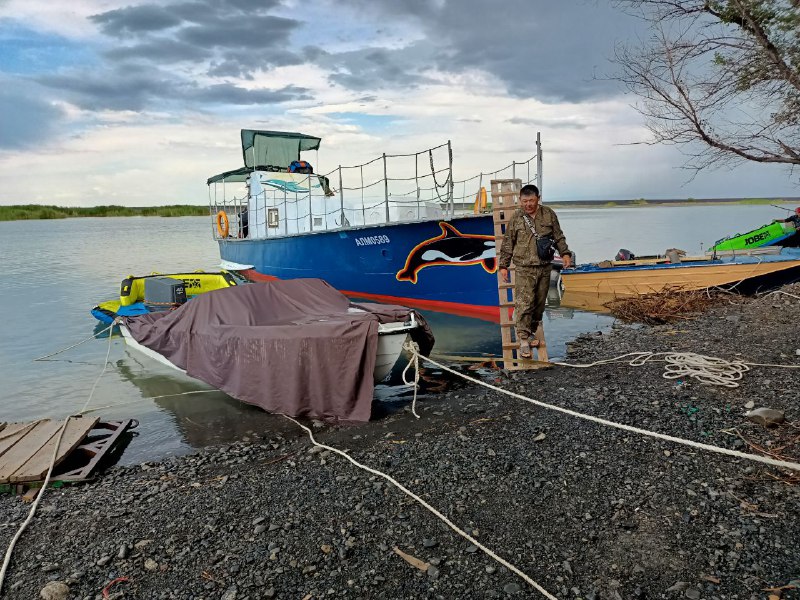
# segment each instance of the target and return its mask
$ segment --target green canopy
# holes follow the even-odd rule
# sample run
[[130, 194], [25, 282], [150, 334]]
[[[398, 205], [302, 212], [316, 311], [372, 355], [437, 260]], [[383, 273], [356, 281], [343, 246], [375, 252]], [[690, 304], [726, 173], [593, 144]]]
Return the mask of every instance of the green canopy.
[[245, 167], [241, 167], [241, 168], [229, 171], [210, 177], [207, 181], [207, 185], [218, 182], [223, 181], [230, 183], [246, 182], [248, 177], [253, 171], [253, 169]]
[[300, 151], [317, 150], [321, 142], [320, 138], [299, 133], [242, 129], [241, 134], [243, 156], [245, 166], [250, 168], [270, 166], [279, 168], [283, 170], [287, 169], [292, 162], [300, 159]]

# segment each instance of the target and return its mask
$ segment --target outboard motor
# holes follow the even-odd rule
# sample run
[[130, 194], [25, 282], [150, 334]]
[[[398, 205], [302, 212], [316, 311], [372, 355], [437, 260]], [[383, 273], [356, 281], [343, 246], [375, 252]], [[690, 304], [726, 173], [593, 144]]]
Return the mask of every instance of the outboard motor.
[[636, 259], [634, 253], [626, 249], [620, 249], [616, 255], [614, 260], [619, 261], [627, 261]]

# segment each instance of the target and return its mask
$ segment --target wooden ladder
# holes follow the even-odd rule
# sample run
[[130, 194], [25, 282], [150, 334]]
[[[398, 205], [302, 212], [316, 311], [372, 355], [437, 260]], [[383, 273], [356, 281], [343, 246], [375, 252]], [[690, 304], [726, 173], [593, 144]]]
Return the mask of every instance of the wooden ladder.
[[[515, 270], [513, 262], [509, 269], [510, 283], [503, 282], [498, 268], [497, 274], [503, 359], [505, 368], [509, 370], [540, 369], [548, 359], [543, 327], [541, 322], [533, 338], [539, 341], [539, 347], [532, 348], [534, 359], [524, 359], [519, 356], [519, 342], [516, 335], [514, 320], [512, 316], [515, 303]], [[519, 204], [520, 179], [491, 180], [491, 190], [493, 217], [497, 256], [499, 260], [501, 246], [506, 227]]]

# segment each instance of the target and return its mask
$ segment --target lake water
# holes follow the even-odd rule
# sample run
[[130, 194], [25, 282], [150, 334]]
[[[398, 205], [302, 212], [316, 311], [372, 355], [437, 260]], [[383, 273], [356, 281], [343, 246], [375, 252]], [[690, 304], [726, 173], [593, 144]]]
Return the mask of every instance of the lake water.
[[[0, 337], [0, 421], [29, 420], [46, 417], [62, 418], [82, 408], [109, 349], [109, 338], [94, 339], [41, 363], [32, 360], [91, 337], [97, 323], [88, 311], [97, 303], [117, 296], [120, 280], [130, 274], [218, 269], [219, 257], [209, 218], [91, 218], [44, 221], [0, 222], [0, 254], [4, 271], [0, 277], [0, 308], [5, 319]], [[137, 435], [125, 451], [122, 463], [134, 463], [189, 452], [201, 446], [239, 439], [250, 431], [276, 430], [289, 431], [293, 426], [284, 420], [238, 402], [217, 391], [193, 395], [177, 395], [208, 388], [127, 349], [122, 339], [111, 337], [109, 366], [97, 386], [90, 407], [110, 406], [97, 413], [104, 419], [135, 417], [140, 422]], [[578, 209], [560, 209], [558, 213], [569, 242], [580, 262], [612, 258], [622, 246], [640, 255], [659, 253], [672, 246], [696, 253], [725, 235], [750, 229], [787, 213], [767, 206], [725, 205], [715, 206]], [[436, 353], [445, 354], [501, 354], [499, 326], [490, 322], [425, 311], [437, 339]], [[550, 309], [544, 319], [551, 357], [563, 356], [565, 343], [581, 333], [609, 327], [612, 321], [606, 316], [563, 308]], [[377, 386], [376, 397], [388, 406], [408, 402], [409, 392], [399, 387], [399, 373], [395, 372], [388, 384]]]

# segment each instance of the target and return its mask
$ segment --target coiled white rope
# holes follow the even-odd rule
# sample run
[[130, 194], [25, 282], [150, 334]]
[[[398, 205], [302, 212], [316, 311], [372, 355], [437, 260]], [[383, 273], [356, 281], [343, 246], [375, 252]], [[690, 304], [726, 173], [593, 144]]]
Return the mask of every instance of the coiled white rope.
[[761, 365], [740, 360], [729, 361], [721, 358], [707, 356], [689, 352], [655, 352], [641, 351], [628, 353], [609, 359], [600, 360], [592, 363], [584, 364], [578, 364], [559, 362], [554, 361], [550, 364], [574, 368], [586, 368], [623, 361], [629, 358], [626, 362], [632, 366], [642, 366], [649, 362], [667, 362], [662, 378], [675, 379], [691, 377], [705, 384], [716, 385], [733, 388], [737, 387], [745, 372], [749, 371], [751, 366], [772, 366], [788, 368], [800, 368], [800, 365]]
[[[539, 401], [468, 376], [427, 357], [420, 354], [419, 358], [468, 381], [532, 404], [544, 408], [603, 425], [634, 433], [720, 454], [761, 463], [776, 467], [800, 471], [800, 463], [779, 460], [693, 441], [636, 427], [615, 422]], [[615, 358], [598, 361], [594, 363], [581, 365], [565, 363], [552, 363], [567, 366], [579, 368], [586, 368], [597, 365], [615, 362], [630, 356], [654, 355], [660, 353], [632, 352]], [[779, 365], [752, 363], [745, 363], [751, 366], [770, 366], [775, 367], [798, 368], [800, 365]], [[644, 364], [648, 358], [637, 364]], [[635, 364], [636, 358], [628, 364]]]
[[[420, 416], [416, 411], [418, 384], [420, 374], [419, 369], [419, 359], [420, 355], [419, 351], [419, 347], [416, 342], [408, 340], [403, 345], [403, 349], [407, 350], [411, 354], [411, 358], [402, 372], [402, 378], [406, 386], [413, 386], [412, 414], [419, 420]], [[406, 377], [406, 373], [413, 366], [414, 370], [414, 381], [408, 381]]]
[[340, 455], [359, 468], [382, 478], [386, 480], [427, 509], [454, 531], [474, 545], [490, 557], [516, 574], [550, 600], [558, 600], [551, 594], [525, 573], [501, 557], [457, 526], [444, 515], [419, 496], [415, 494], [392, 477], [382, 472], [362, 464], [343, 451], [316, 441], [310, 428], [300, 423], [295, 419], [284, 414], [285, 418], [293, 422], [308, 433], [311, 443], [316, 446]]
[[[32, 505], [28, 515], [10, 542], [6, 552], [0, 573], [0, 594], [1, 594], [7, 570], [16, 544], [32, 519], [49, 483], [64, 433], [71, 418], [83, 414], [91, 401], [97, 385], [107, 369], [111, 348], [112, 336], [108, 335], [109, 342], [103, 368], [100, 374], [95, 380], [88, 397], [81, 410], [75, 415], [66, 416], [63, 425], [57, 435], [50, 464], [40, 491]], [[74, 345], [34, 360], [41, 360], [78, 346], [99, 334], [109, 330], [115, 325], [116, 321], [109, 326], [109, 327]]]

